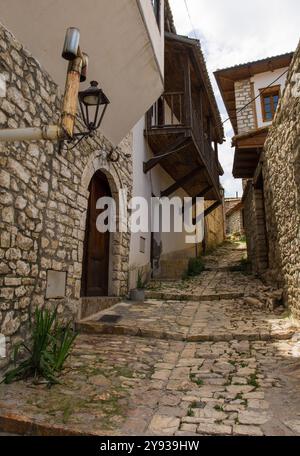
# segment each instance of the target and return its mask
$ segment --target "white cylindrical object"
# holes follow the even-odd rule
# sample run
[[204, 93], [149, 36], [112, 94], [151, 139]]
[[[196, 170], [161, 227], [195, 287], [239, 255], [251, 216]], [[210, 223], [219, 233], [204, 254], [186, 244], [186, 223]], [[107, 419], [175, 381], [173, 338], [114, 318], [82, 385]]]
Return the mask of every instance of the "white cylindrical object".
[[0, 130], [0, 142], [11, 142], [26, 141], [45, 140], [49, 140], [53, 141], [63, 139], [63, 134], [62, 130], [59, 126], [53, 125], [49, 125], [51, 126], [39, 127], [28, 128], [10, 129]]

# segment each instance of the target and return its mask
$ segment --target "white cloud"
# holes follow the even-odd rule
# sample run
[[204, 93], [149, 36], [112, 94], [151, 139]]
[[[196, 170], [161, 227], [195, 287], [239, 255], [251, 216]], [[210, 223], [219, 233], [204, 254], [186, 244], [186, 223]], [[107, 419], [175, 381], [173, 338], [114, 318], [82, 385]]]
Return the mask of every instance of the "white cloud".
[[[189, 19], [184, 0], [170, 0], [170, 3], [178, 33], [200, 39], [222, 117], [224, 120], [228, 117], [212, 73], [218, 69], [295, 50], [299, 39], [300, 0], [252, 0], [248, 2], [237, 0], [187, 0], [191, 20]], [[224, 126], [227, 140], [220, 148], [220, 160], [225, 172], [222, 181], [228, 196], [233, 195], [237, 192], [242, 193], [241, 181], [233, 179], [231, 172], [234, 152], [231, 148], [231, 138], [233, 134], [230, 122], [226, 122]]]

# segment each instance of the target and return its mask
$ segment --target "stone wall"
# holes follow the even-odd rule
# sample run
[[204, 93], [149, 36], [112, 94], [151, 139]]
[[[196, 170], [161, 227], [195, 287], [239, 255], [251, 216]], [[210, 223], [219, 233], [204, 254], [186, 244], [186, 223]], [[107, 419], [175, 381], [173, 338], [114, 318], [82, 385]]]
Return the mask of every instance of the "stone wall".
[[244, 207], [244, 227], [247, 240], [247, 245], [248, 257], [251, 262], [253, 272], [257, 274], [263, 274], [266, 270], [268, 266], [267, 240], [266, 236], [265, 217], [263, 191], [254, 187], [253, 182], [249, 181], [245, 190], [243, 199]]
[[[299, 45], [289, 71], [286, 88], [282, 97], [271, 129], [265, 145], [263, 171], [265, 190], [266, 217], [269, 245], [269, 260], [272, 276], [284, 289], [285, 300], [296, 317], [300, 319], [300, 119], [300, 92], [299, 88], [300, 72], [300, 45]], [[298, 90], [296, 85], [298, 80]]]
[[[221, 205], [208, 215], [205, 220], [205, 233], [206, 237], [205, 239], [206, 249], [213, 249], [224, 242], [225, 235], [224, 218], [224, 207], [225, 206]], [[205, 203], [205, 208], [209, 207], [212, 203], [214, 202], [210, 201]]]
[[[2, 144], [0, 150], [0, 330], [6, 337], [8, 352], [15, 341], [26, 337], [30, 313], [37, 307], [58, 305], [58, 310], [62, 317], [75, 318], [80, 308], [80, 300], [83, 246], [85, 232], [89, 182], [96, 170], [100, 169], [107, 175], [113, 196], [117, 197], [118, 189], [128, 187], [128, 197], [131, 197], [132, 175], [131, 153], [132, 149], [132, 139], [130, 134], [119, 147], [120, 161], [114, 164], [106, 159], [113, 146], [103, 137], [99, 136], [82, 142], [79, 148], [59, 152], [57, 144], [49, 142], [21, 143], [12, 145]], [[6, 77], [7, 95], [0, 99], [0, 128], [37, 126], [58, 123], [62, 97], [59, 89], [30, 53], [6, 30], [0, 25], [0, 73]], [[111, 263], [111, 295], [123, 295], [127, 292], [128, 270], [129, 233], [115, 234], [112, 240]], [[64, 299], [45, 300], [47, 276], [49, 270], [66, 272], [66, 288]]]
[[243, 233], [243, 219], [242, 206], [241, 202], [242, 202], [241, 198], [235, 197], [237, 198], [225, 198], [225, 211], [226, 233], [228, 235], [232, 235], [236, 233], [241, 234]]
[[[238, 111], [242, 108], [254, 98], [252, 85], [250, 79], [244, 79], [246, 80], [236, 81], [235, 84], [235, 92], [236, 110]], [[256, 122], [255, 107], [254, 102], [250, 104], [245, 108], [241, 111], [237, 113], [238, 133], [239, 134], [245, 133], [251, 130], [256, 128]]]
[[242, 234], [243, 230], [243, 223], [242, 210], [238, 209], [226, 215], [226, 234], [230, 235], [237, 234]]

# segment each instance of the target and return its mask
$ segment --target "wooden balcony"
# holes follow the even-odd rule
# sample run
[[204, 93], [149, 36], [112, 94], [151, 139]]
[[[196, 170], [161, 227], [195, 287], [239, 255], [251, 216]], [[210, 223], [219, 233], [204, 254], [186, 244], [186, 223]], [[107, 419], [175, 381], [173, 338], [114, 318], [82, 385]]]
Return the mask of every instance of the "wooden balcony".
[[176, 184], [162, 194], [167, 197], [172, 189], [176, 190], [179, 185], [192, 197], [201, 196], [208, 200], [221, 201], [219, 176], [222, 172], [218, 160], [217, 146], [213, 148], [209, 139], [209, 127], [206, 133], [204, 127], [203, 110], [201, 96], [197, 97], [193, 100], [189, 88], [187, 91], [165, 92], [148, 112], [145, 133], [154, 156], [145, 166], [145, 173], [158, 163], [173, 178]]

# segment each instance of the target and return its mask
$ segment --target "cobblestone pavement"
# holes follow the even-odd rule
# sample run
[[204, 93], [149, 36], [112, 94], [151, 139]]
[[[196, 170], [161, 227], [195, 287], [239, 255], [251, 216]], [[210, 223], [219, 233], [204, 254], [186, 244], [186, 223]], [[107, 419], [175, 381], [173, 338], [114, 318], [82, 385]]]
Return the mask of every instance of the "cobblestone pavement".
[[[212, 270], [203, 272], [200, 276], [192, 279], [172, 282], [154, 282], [147, 292], [148, 299], [146, 303], [121, 302], [106, 310], [84, 320], [77, 325], [82, 332], [91, 333], [105, 333], [122, 334], [173, 340], [202, 341], [229, 341], [234, 338], [238, 340], [266, 340], [282, 338], [290, 338], [295, 329], [294, 325], [283, 308], [279, 308], [274, 311], [269, 311], [266, 307], [262, 307], [263, 298], [270, 292], [270, 287], [266, 286], [258, 279], [244, 272], [235, 271], [246, 252], [239, 247], [233, 249], [231, 245], [224, 245], [213, 255], [206, 257], [206, 262]], [[255, 297], [255, 302], [248, 303], [244, 297]]]
[[[121, 313], [125, 307], [124, 320], [131, 329], [135, 320], [136, 327], [145, 328], [143, 335], [121, 334], [121, 322], [109, 327], [112, 334], [93, 334], [82, 334], [78, 337], [75, 349], [68, 361], [61, 383], [49, 389], [43, 384], [37, 385], [27, 382], [21, 382], [10, 385], [0, 385], [0, 430], [13, 433], [50, 435], [73, 434], [124, 435], [247, 435], [251, 436], [270, 435], [300, 435], [300, 334], [297, 328], [292, 332], [290, 320], [283, 314], [256, 308], [251, 311], [250, 304], [244, 304], [242, 299], [217, 301], [150, 301], [140, 305], [123, 303], [112, 313]], [[267, 324], [272, 325], [272, 321], [281, 328], [279, 332], [273, 332], [273, 340], [261, 340]], [[267, 292], [260, 283], [250, 276], [244, 276], [240, 278], [250, 285], [252, 280], [252, 293]], [[195, 279], [188, 286], [201, 288], [199, 279]], [[225, 262], [222, 255], [222, 267], [227, 269], [229, 261]], [[175, 284], [163, 284], [170, 287], [174, 290]], [[238, 256], [227, 249], [228, 255]], [[230, 276], [231, 271], [221, 270]], [[203, 333], [206, 338], [197, 340]], [[214, 270], [211, 274], [220, 273]]]

